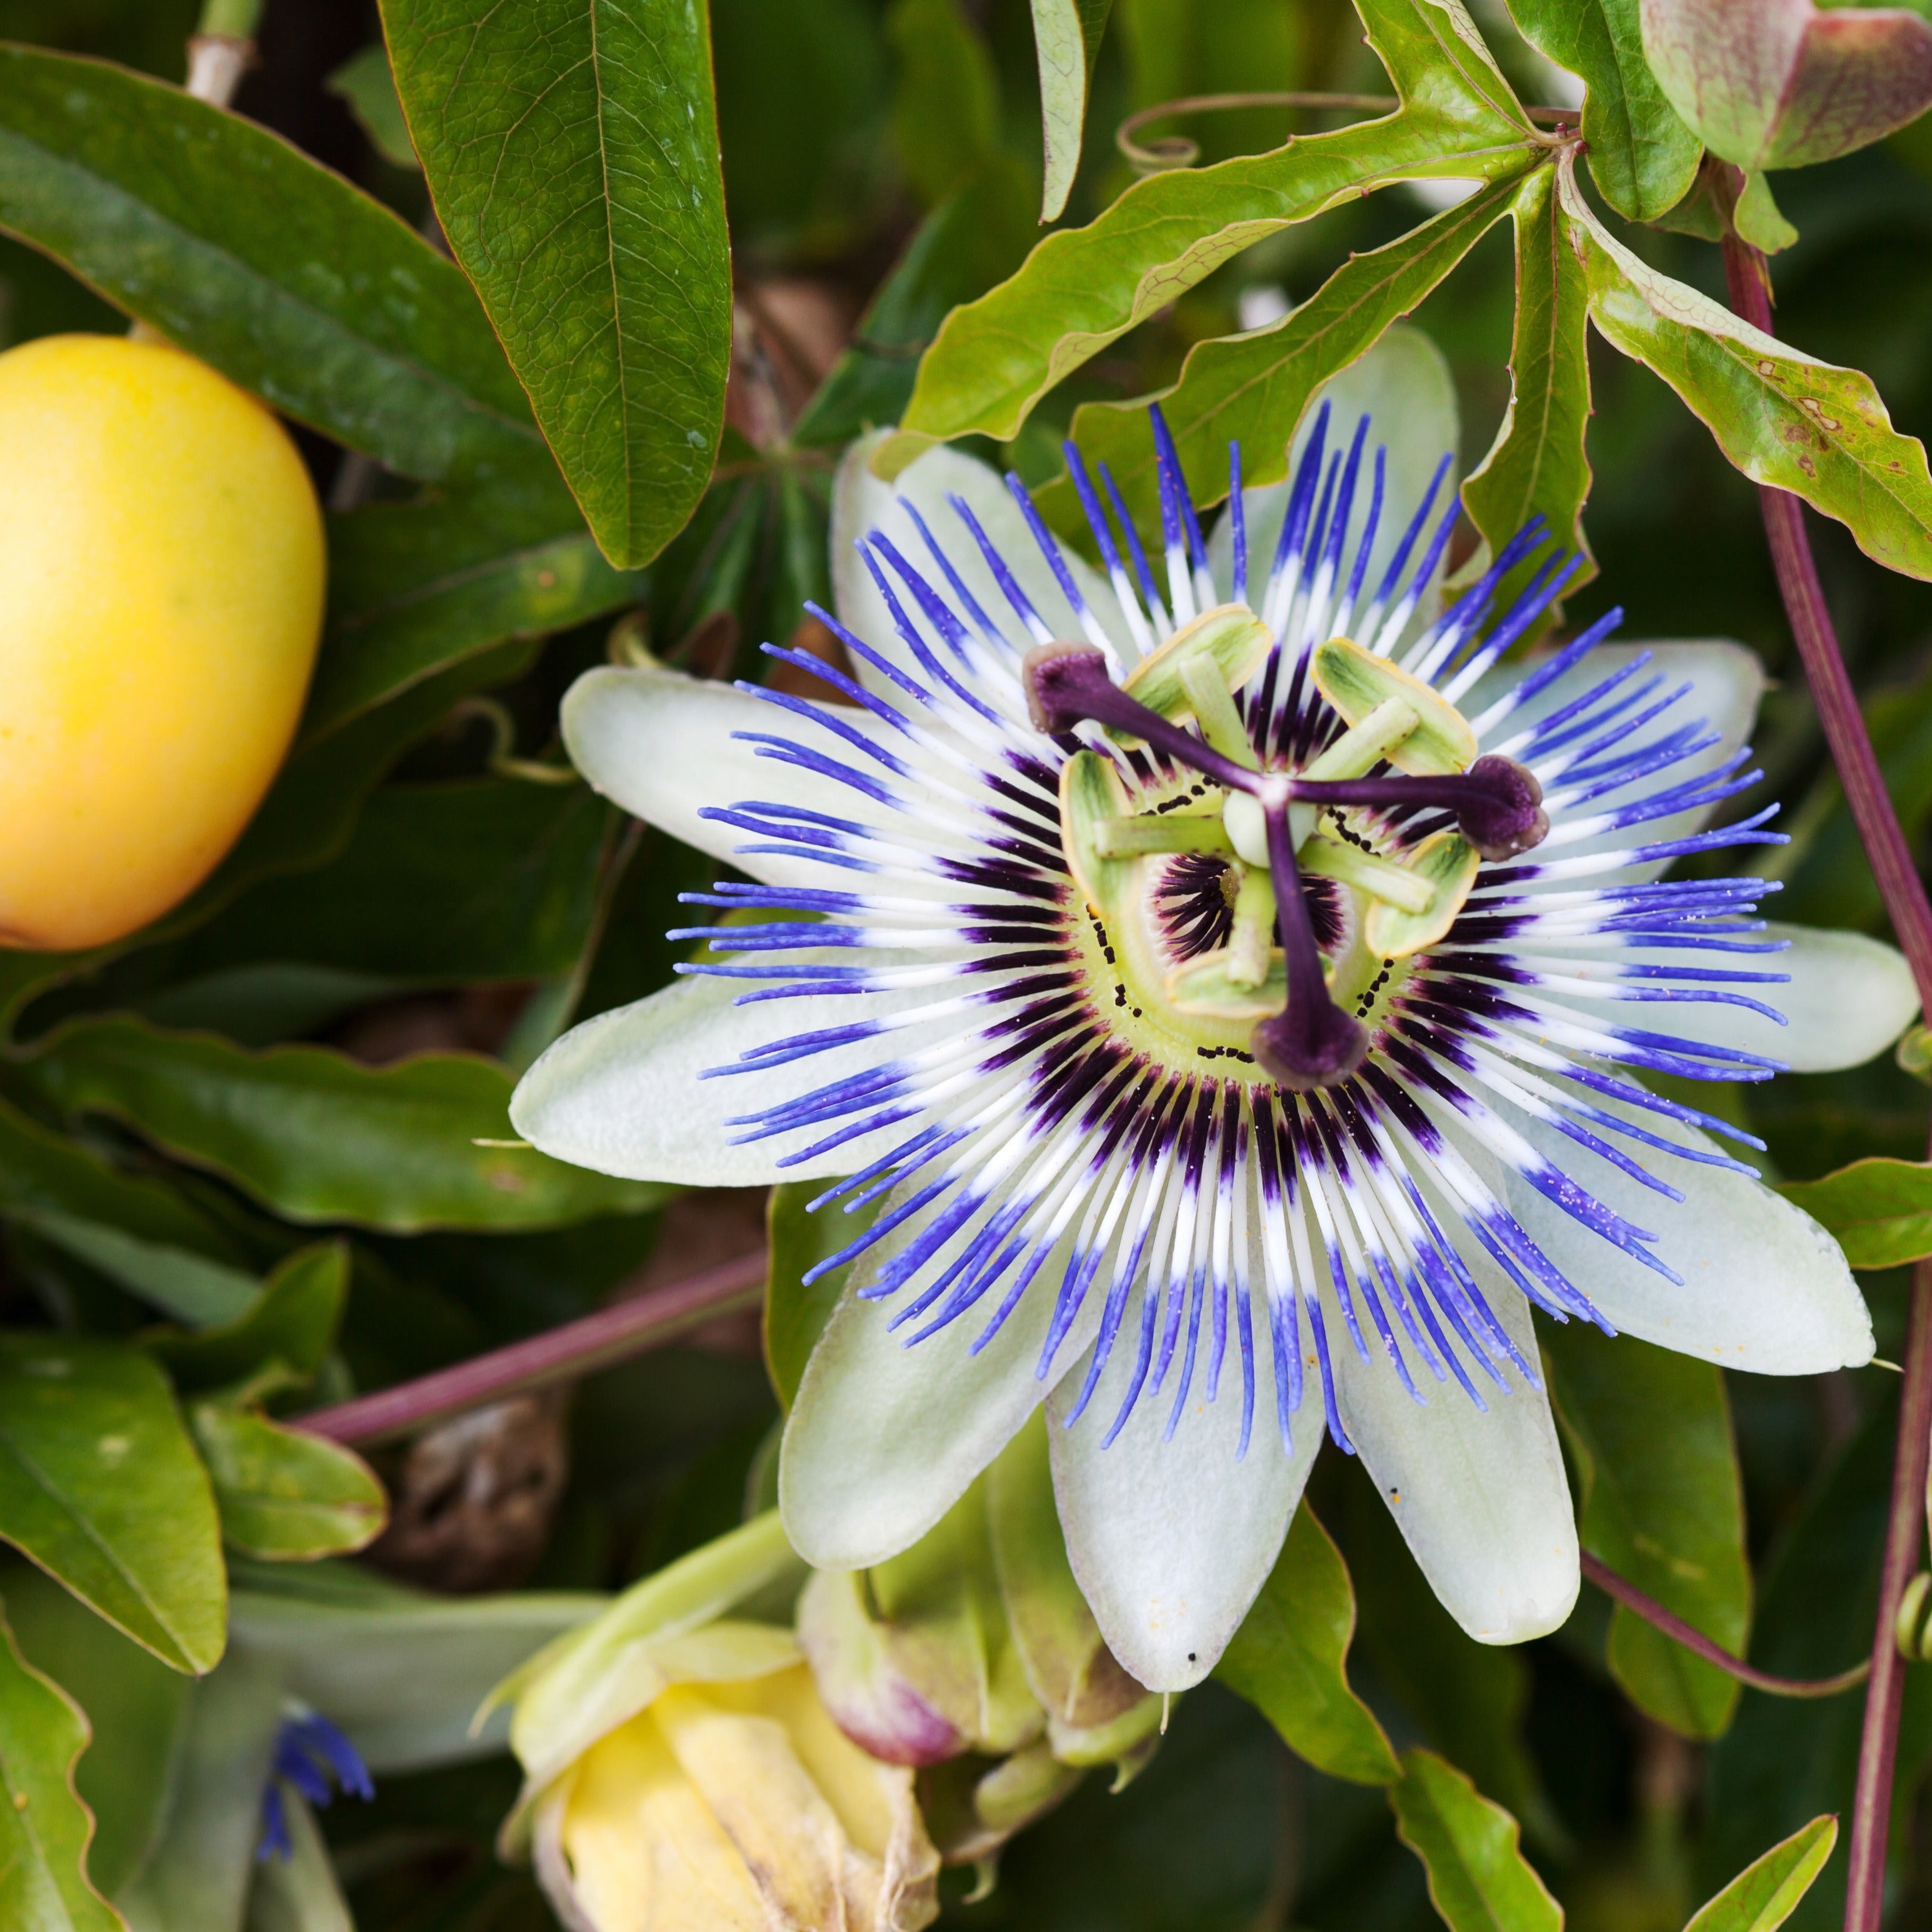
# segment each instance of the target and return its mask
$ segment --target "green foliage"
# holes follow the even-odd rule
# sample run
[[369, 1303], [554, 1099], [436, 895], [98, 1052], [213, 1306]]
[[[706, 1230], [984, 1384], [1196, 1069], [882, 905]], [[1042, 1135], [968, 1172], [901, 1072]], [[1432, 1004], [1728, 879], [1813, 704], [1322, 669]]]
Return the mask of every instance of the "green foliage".
[[1583, 79], [1586, 88], [1581, 122], [1592, 180], [1613, 209], [1631, 220], [1656, 220], [1684, 198], [1696, 172], [1702, 145], [1674, 110], [1644, 56], [1640, 28], [1640, 0], [1512, 0], [1511, 11], [1528, 40], [1550, 59]]
[[1428, 1875], [1430, 1897], [1450, 1932], [1561, 1932], [1564, 1915], [1537, 1874], [1520, 1855], [1516, 1820], [1478, 1792], [1468, 1778], [1432, 1753], [1418, 1749], [1404, 1754], [1402, 1778], [1391, 1786], [1390, 1794], [1402, 1839], [1422, 1861]]
[[802, 1279], [806, 1273], [856, 1239], [865, 1224], [831, 1203], [816, 1214], [807, 1212], [807, 1203], [824, 1191], [822, 1184], [782, 1184], [772, 1190], [766, 1216], [770, 1258], [763, 1323], [764, 1354], [771, 1380], [782, 1402], [788, 1406], [796, 1391], [810, 1355], [843, 1291], [849, 1268], [832, 1269], [808, 1286]]
[[57, 258], [110, 299], [282, 410], [412, 477], [493, 476], [549, 469], [542, 442], [472, 291], [455, 268], [381, 206], [259, 127], [113, 68], [12, 46], [0, 54], [0, 224]]
[[1684, 1932], [1772, 1932], [1784, 1924], [1812, 1884], [1834, 1849], [1838, 1835], [1838, 1820], [1826, 1816], [1816, 1819], [1762, 1855], [1694, 1914]]
[[1043, 130], [1044, 178], [1040, 218], [1044, 222], [1057, 219], [1064, 211], [1079, 163], [1088, 98], [1112, 0], [1032, 0], [1033, 23], [1038, 56]]
[[987, 167], [1000, 146], [998, 79], [987, 48], [956, 0], [896, 0], [887, 17], [887, 33], [899, 58], [900, 74], [892, 114], [893, 138], [908, 184], [924, 203], [934, 206]]
[[1280, 1556], [1258, 1599], [1217, 1668], [1215, 1675], [1262, 1710], [1297, 1755], [1330, 1775], [1364, 1784], [1390, 1784], [1402, 1774], [1391, 1747], [1377, 1720], [1348, 1684], [1346, 1658], [1356, 1624], [1354, 1598], [1346, 1564], [1306, 1501], [1297, 1510]]
[[[472, 1741], [482, 1692], [602, 1600], [574, 1591], [423, 1597], [350, 1563], [382, 1518], [374, 1472], [290, 1424], [303, 1406], [410, 1375], [698, 1264], [662, 1190], [560, 1168], [507, 1139], [512, 1077], [573, 1015], [606, 1010], [663, 984], [678, 894], [716, 875], [585, 788], [530, 782], [556, 763], [556, 700], [616, 612], [710, 675], [749, 674], [826, 595], [826, 502], [832, 465], [862, 431], [898, 422], [886, 467], [962, 436], [1036, 480], [1069, 428], [1152, 523], [1146, 401], [1158, 397], [1204, 505], [1223, 488], [1228, 442], [1265, 487], [1330, 382], [1371, 396], [1396, 467], [1454, 440], [1490, 453], [1463, 485], [1475, 536], [1490, 548], [1539, 512], [1606, 581], [1573, 594], [1566, 626], [1616, 596], [1637, 635], [1736, 632], [1776, 670], [1784, 621], [1772, 600], [1750, 482], [1792, 488], [1871, 557], [1932, 578], [1932, 198], [1903, 142], [1776, 185], [1804, 244], [1776, 262], [1780, 336], [1754, 336], [1702, 292], [1720, 285], [1699, 140], [1643, 58], [1636, 0], [1510, 0], [1526, 40], [1586, 87], [1580, 146], [1526, 114], [1547, 79], [1501, 6], [1452, 0], [390, 0], [402, 98], [361, 31], [292, 53], [286, 36], [243, 86], [238, 115], [80, 54], [130, 56], [172, 82], [193, 8], [22, 0], [8, 31], [48, 44], [0, 50], [0, 248], [6, 338], [113, 325], [91, 290], [203, 357], [313, 434], [304, 452], [331, 497], [328, 631], [296, 749], [227, 860], [185, 905], [130, 940], [71, 957], [0, 953], [0, 1535], [41, 1566], [0, 1575], [18, 1651], [0, 1654], [0, 1918], [106, 1927], [86, 1886], [70, 1769], [98, 1827], [86, 1874], [138, 1924], [261, 1932], [277, 1914], [338, 1922], [338, 1852], [362, 1932], [501, 1932], [550, 1922], [529, 1880], [499, 1871], [502, 1718]], [[1828, 1816], [1850, 1803], [1860, 1704], [1781, 1702], [1746, 1692], [1588, 1592], [1570, 1624], [1520, 1651], [1473, 1643], [1442, 1610], [1387, 1514], [1340, 1458], [1211, 1684], [1182, 1699], [1149, 1768], [1118, 1796], [1092, 1779], [1005, 1850], [999, 1886], [945, 1922], [969, 1928], [1540, 1932], [1558, 1922], [1516, 1846], [1518, 1817], [1580, 1932], [1635, 1922], [1604, 1875], [1642, 1866], [1657, 1924], [1744, 1932], [1834, 1918]], [[1553, 1390], [1589, 1548], [1733, 1648], [1799, 1676], [1862, 1655], [1870, 1637], [1892, 1424], [1880, 1372], [1810, 1384], [1740, 1378], [1571, 1327], [1550, 1340]], [[860, 1232], [774, 1191], [764, 1365], [723, 1336], [585, 1379], [569, 1422], [572, 1473], [537, 1580], [620, 1588], [736, 1520], [769, 1472], [769, 1378], [783, 1399], [842, 1287], [808, 1268]], [[1931, 1252], [1922, 1091], [1888, 1068], [1680, 1097], [1733, 1114], [1768, 1138], [1793, 1196], [1878, 1269]], [[1846, 547], [1822, 561], [1910, 838], [1932, 806], [1931, 604]], [[1804, 796], [1767, 866], [1816, 922], [1877, 923], [1880, 907], [1796, 679], [1760, 721], [1763, 796]], [[1030, 1430], [988, 1478], [1003, 1585], [1031, 1675], [1090, 1637]], [[298, 1858], [256, 1873], [268, 1754], [291, 1698], [341, 1722], [383, 1780], [368, 1812], [297, 1813]], [[1209, 163], [1132, 183], [1109, 141], [1121, 115], [1179, 95], [1396, 89], [1400, 106], [1190, 113]], [[1901, 1828], [1932, 1740], [1932, 1691], [1910, 1672], [1895, 1832], [1895, 1917], [1925, 1898]], [[1701, 1792], [1629, 1711], [1714, 1738]], [[1782, 233], [1761, 172], [1744, 183], [1738, 218], [1767, 246]], [[320, 135], [289, 105], [326, 85], [347, 102]], [[1882, 1353], [1900, 1354], [1894, 1285], [1871, 1285]], [[734, 278], [740, 298], [732, 426], [721, 433]], [[1290, 312], [1256, 330], [1244, 298], [1279, 290]], [[1473, 182], [1424, 212], [1401, 182]], [[1040, 498], [1079, 539], [1071, 490]]]
[[510, 1077], [493, 1062], [464, 1054], [423, 1054], [386, 1067], [368, 1068], [330, 1048], [304, 1045], [248, 1053], [209, 1034], [170, 1034], [132, 1018], [107, 1018], [64, 1028], [32, 1063], [36, 1084], [70, 1116], [99, 1112], [122, 1120], [175, 1156], [221, 1174], [287, 1218], [303, 1223], [340, 1222], [406, 1233], [430, 1228], [536, 1228], [650, 1206], [663, 1196], [654, 1185], [608, 1180], [519, 1146], [477, 1144], [507, 1136]]
[[[1262, 331], [1198, 343], [1190, 352], [1176, 385], [1156, 397], [1172, 430], [1190, 489], [1204, 506], [1226, 496], [1229, 443], [1238, 441], [1243, 450], [1244, 486], [1279, 482], [1286, 474], [1292, 436], [1320, 385], [1364, 356], [1399, 318], [1413, 310], [1510, 207], [1517, 189], [1508, 180], [1486, 188], [1383, 248], [1354, 257], [1289, 316]], [[1072, 436], [1088, 464], [1105, 461], [1143, 527], [1159, 514], [1154, 446], [1144, 397], [1129, 403], [1084, 405], [1074, 416]], [[1040, 494], [1043, 509], [1066, 526], [1079, 515], [1070, 482]], [[1400, 434], [1400, 422], [1390, 422], [1385, 434]]]
[[[978, 301], [953, 311], [922, 364], [901, 434], [874, 459], [881, 473], [904, 465], [931, 442], [974, 433], [1010, 439], [1047, 390], [1147, 316], [1262, 238], [1390, 182], [1450, 175], [1502, 180], [1523, 170], [1533, 158], [1520, 112], [1455, 0], [1389, 0], [1366, 8], [1370, 40], [1406, 105], [1391, 118], [1300, 140], [1271, 154], [1150, 177], [1134, 185], [1088, 227], [1049, 235], [1016, 275]], [[1411, 98], [1426, 75], [1426, 101]]]
[[256, 1413], [205, 1401], [193, 1406], [190, 1425], [214, 1490], [225, 1543], [236, 1551], [262, 1559], [307, 1561], [358, 1550], [380, 1533], [387, 1517], [386, 1499], [382, 1486], [360, 1457], [338, 1444], [284, 1428]]
[[1876, 1157], [1864, 1159], [1816, 1181], [1786, 1184], [1781, 1191], [1830, 1231], [1855, 1268], [1878, 1269], [1898, 1266], [1932, 1255], [1932, 1163]]
[[0, 1618], [0, 1796], [9, 1802], [0, 1804], [0, 1911], [8, 1923], [28, 1932], [111, 1932], [119, 1922], [86, 1876], [86, 1848], [93, 1825], [71, 1782], [74, 1764], [88, 1740], [86, 1720], [69, 1695], [23, 1660], [12, 1632]]
[[[1750, 1576], [1745, 1552], [1743, 1498], [1723, 1378], [1714, 1366], [1574, 1323], [1545, 1329], [1545, 1354], [1581, 1495], [1580, 1533], [1586, 1549], [1735, 1655], [1745, 1653], [1750, 1624]], [[1738, 1684], [1619, 1605], [1611, 1619], [1607, 1659], [1617, 1679], [1640, 1708], [1687, 1736], [1718, 1736], [1728, 1726], [1738, 1698]]]
[[460, 489], [410, 502], [374, 502], [329, 520], [330, 596], [326, 642], [304, 719], [305, 735], [318, 736], [504, 640], [559, 631], [634, 602], [644, 586], [637, 574], [612, 569], [587, 534], [573, 502], [552, 478], [528, 490]]
[[0, 1339], [0, 1534], [128, 1635], [176, 1669], [198, 1674], [212, 1668], [224, 1648], [226, 1588], [211, 1487], [160, 1372], [136, 1350], [100, 1341], [8, 1332]]
[[[1578, 589], [1595, 573], [1580, 519], [1592, 478], [1585, 444], [1591, 405], [1586, 338], [1587, 293], [1583, 270], [1566, 234], [1558, 205], [1553, 169], [1528, 176], [1516, 190], [1511, 206], [1516, 232], [1516, 304], [1510, 357], [1510, 398], [1492, 449], [1463, 485], [1463, 502], [1472, 520], [1494, 553], [1535, 515], [1544, 517], [1553, 540], [1583, 561], [1571, 587]], [[1534, 566], [1527, 560], [1504, 583], [1502, 597], [1520, 590]]]
[[398, 88], [446, 236], [478, 292], [599, 545], [620, 568], [649, 562], [682, 526], [702, 493], [718, 446], [730, 350], [730, 286], [706, 10], [658, 0], [627, 8], [604, 0], [554, 0], [512, 11], [461, 0], [390, 0], [384, 11]]
[[1932, 483], [1922, 443], [1898, 434], [1868, 377], [1798, 354], [1750, 328], [1707, 297], [1652, 270], [1595, 220], [1567, 171], [1559, 188], [1573, 243], [1582, 258], [1592, 320], [1615, 346], [1655, 370], [1711, 429], [1727, 458], [1754, 481], [1786, 489], [1846, 524], [1868, 554], [1892, 568], [1921, 578], [1932, 576]]

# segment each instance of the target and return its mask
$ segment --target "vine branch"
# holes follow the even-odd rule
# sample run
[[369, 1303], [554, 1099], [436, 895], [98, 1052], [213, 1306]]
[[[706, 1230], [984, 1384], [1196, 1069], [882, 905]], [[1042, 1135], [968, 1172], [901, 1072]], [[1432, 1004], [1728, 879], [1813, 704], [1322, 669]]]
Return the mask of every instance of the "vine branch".
[[1798, 1680], [1762, 1671], [1727, 1651], [1586, 1550], [1580, 1557], [1584, 1576], [1610, 1597], [1705, 1661], [1745, 1685], [1773, 1695], [1795, 1699], [1815, 1699], [1838, 1695], [1866, 1681], [1872, 1669], [1869, 1660], [1829, 1678]]
[[[1143, 143], [1136, 138], [1142, 128], [1155, 121], [1180, 115], [1272, 107], [1317, 111], [1390, 112], [1402, 106], [1396, 96], [1288, 90], [1202, 94], [1176, 98], [1139, 110], [1119, 124], [1115, 136], [1118, 148], [1130, 164], [1143, 174], [1191, 167], [1199, 156], [1198, 144], [1184, 136], [1168, 136]], [[1529, 105], [1521, 110], [1532, 118], [1560, 127], [1574, 126], [1580, 118], [1580, 108]]]
[[[1914, 1271], [1899, 1423], [1850, 1840], [1845, 1932], [1876, 1932], [1880, 1923], [1890, 1807], [1905, 1674], [1894, 1633], [1900, 1600], [1916, 1567], [1932, 1429], [1932, 1263], [1921, 1262]], [[1831, 622], [1798, 497], [1774, 488], [1760, 486], [1760, 506], [1781, 596], [1829, 751], [1892, 926], [1911, 968], [1923, 1010], [1932, 1013], [1932, 907], [1891, 800]], [[1752, 326], [1772, 334], [1771, 286], [1765, 257], [1726, 224], [1724, 254], [1732, 308]]]
[[606, 1367], [663, 1346], [707, 1321], [758, 1305], [763, 1299], [769, 1257], [763, 1250], [700, 1274], [608, 1306], [583, 1318], [420, 1378], [289, 1419], [288, 1426], [337, 1442], [370, 1444], [408, 1434], [490, 1402]]

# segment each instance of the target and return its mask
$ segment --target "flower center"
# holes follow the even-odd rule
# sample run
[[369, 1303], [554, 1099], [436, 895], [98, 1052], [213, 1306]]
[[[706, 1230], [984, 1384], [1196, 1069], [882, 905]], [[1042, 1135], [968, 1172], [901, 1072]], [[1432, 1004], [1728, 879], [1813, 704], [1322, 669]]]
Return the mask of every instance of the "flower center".
[[1403, 962], [1442, 938], [1467, 898], [1481, 859], [1510, 856], [1538, 843], [1548, 828], [1534, 777], [1508, 759], [1480, 757], [1467, 721], [1432, 688], [1346, 638], [1330, 639], [1312, 653], [1306, 668], [1333, 716], [1304, 764], [1270, 766], [1258, 748], [1270, 721], [1239, 696], [1262, 673], [1273, 644], [1268, 630], [1246, 606], [1229, 604], [1204, 613], [1114, 685], [1100, 652], [1077, 644], [1042, 644], [1028, 655], [1024, 680], [1036, 724], [1057, 734], [1097, 724], [1062, 770], [1061, 844], [1088, 906], [1084, 950], [1093, 984], [1112, 986], [1117, 1023], [1163, 1060], [1228, 1058], [1255, 1071], [1240, 1076], [1304, 1090], [1346, 1079], [1367, 1052], [1376, 1015], [1407, 976]]

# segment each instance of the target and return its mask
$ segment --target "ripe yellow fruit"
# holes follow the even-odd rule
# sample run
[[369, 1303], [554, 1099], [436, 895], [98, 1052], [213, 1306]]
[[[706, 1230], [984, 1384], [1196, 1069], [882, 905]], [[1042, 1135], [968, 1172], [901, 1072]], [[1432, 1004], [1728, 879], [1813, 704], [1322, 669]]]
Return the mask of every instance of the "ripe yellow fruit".
[[0, 355], [0, 945], [64, 950], [102, 944], [136, 930], [177, 904], [208, 875], [243, 830], [283, 760], [298, 717], [320, 638], [326, 574], [322, 520], [310, 482], [291, 440], [268, 410], [206, 365], [169, 345], [124, 338], [72, 335], [38, 338]]

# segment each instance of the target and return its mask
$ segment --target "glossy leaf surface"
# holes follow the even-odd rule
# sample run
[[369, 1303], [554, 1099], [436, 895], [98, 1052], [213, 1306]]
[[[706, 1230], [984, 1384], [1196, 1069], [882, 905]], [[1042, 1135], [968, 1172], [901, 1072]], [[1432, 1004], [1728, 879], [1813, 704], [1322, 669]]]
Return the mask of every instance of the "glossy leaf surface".
[[459, 271], [388, 211], [263, 128], [134, 74], [106, 64], [18, 46], [0, 49], [0, 224], [60, 260], [112, 301], [280, 409], [406, 475], [428, 479], [548, 470], [550, 461], [474, 293]]
[[1364, 1784], [1389, 1784], [1402, 1772], [1382, 1726], [1348, 1684], [1347, 1661], [1356, 1622], [1354, 1590], [1341, 1555], [1305, 1499], [1298, 1508], [1274, 1569], [1214, 1674], [1261, 1709], [1298, 1756], [1330, 1775]]
[[118, 1119], [176, 1157], [220, 1174], [289, 1219], [303, 1222], [342, 1222], [403, 1233], [433, 1228], [538, 1228], [654, 1204], [663, 1191], [651, 1184], [616, 1180], [562, 1164], [529, 1148], [475, 1144], [512, 1137], [507, 1114], [512, 1079], [498, 1064], [472, 1055], [424, 1054], [384, 1067], [368, 1067], [328, 1048], [302, 1046], [248, 1053], [211, 1034], [169, 1034], [131, 1018], [112, 1018], [69, 1028], [34, 1064], [35, 1076], [48, 1094], [72, 1113], [102, 1112]]
[[212, 1668], [224, 1650], [226, 1589], [212, 1494], [161, 1373], [136, 1350], [98, 1340], [13, 1333], [0, 1336], [0, 1537], [14, 1544], [109, 1620], [176, 1669], [198, 1673]]
[[620, 568], [647, 562], [682, 526], [707, 482], [722, 428], [731, 326], [730, 286], [706, 8], [686, 0], [544, 0], [508, 9], [473, 0], [390, 0], [382, 10], [398, 91], [447, 237], [481, 295], [560, 464], [606, 556]]
[[1450, 1932], [1562, 1932], [1564, 1914], [1519, 1849], [1517, 1824], [1508, 1813], [1478, 1792], [1468, 1778], [1432, 1753], [1417, 1748], [1403, 1754], [1402, 1777], [1390, 1790], [1401, 1837], [1424, 1863], [1431, 1899]]
[[307, 1561], [358, 1550], [380, 1534], [387, 1518], [386, 1498], [381, 1484], [359, 1456], [338, 1444], [285, 1428], [260, 1415], [210, 1402], [195, 1404], [191, 1413], [192, 1428], [214, 1486], [225, 1542], [246, 1555], [269, 1560]]

